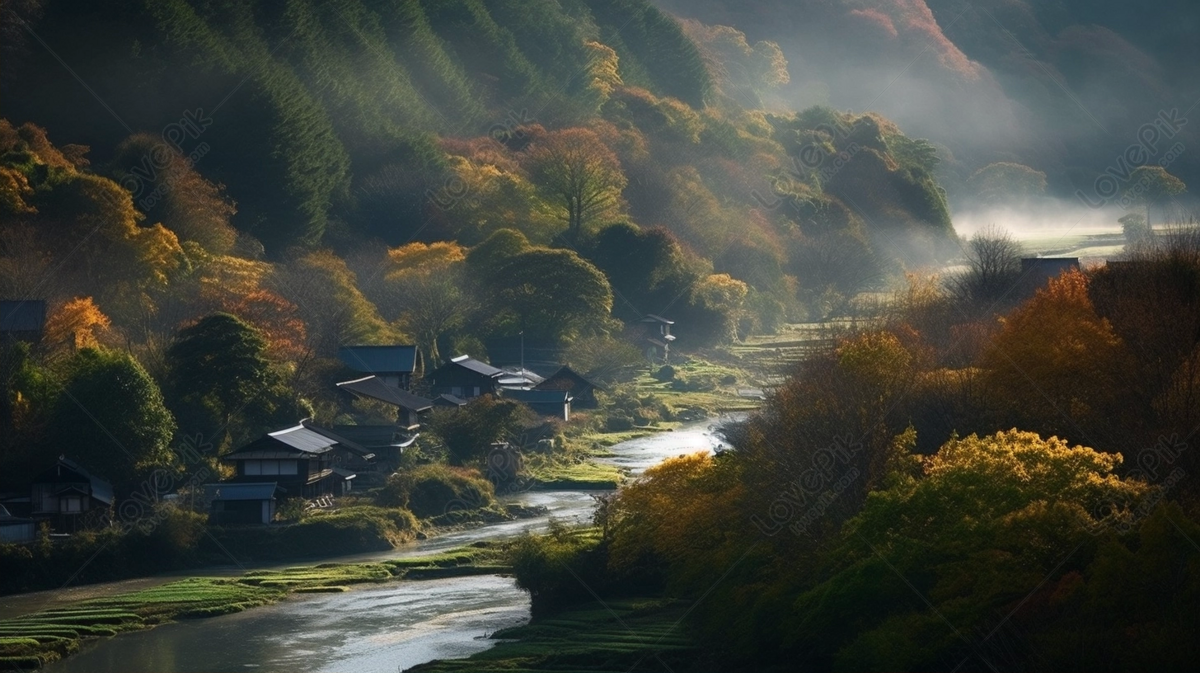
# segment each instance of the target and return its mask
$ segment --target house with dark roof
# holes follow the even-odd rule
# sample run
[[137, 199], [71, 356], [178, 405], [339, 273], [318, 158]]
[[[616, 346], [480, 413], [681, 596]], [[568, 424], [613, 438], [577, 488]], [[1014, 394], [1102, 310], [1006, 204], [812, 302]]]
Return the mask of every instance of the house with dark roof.
[[333, 425], [332, 432], [337, 436], [353, 442], [357, 445], [374, 454], [373, 463], [377, 470], [388, 472], [398, 468], [403, 451], [414, 443], [417, 434], [402, 430], [394, 425]]
[[497, 380], [498, 385], [504, 389], [531, 389], [544, 380], [544, 377], [529, 369], [523, 367], [516, 366], [503, 368], [501, 376]]
[[0, 343], [10, 343], [18, 341], [23, 341], [33, 343], [40, 340], [44, 330], [46, 319], [47, 309], [45, 300], [0, 300]]
[[414, 433], [420, 426], [419, 414], [430, 410], [433, 405], [432, 400], [416, 395], [386, 382], [377, 376], [369, 376], [361, 379], [337, 383], [338, 388], [359, 397], [379, 401], [397, 408], [396, 427]]
[[640, 322], [650, 328], [650, 333], [647, 337], [647, 355], [654, 359], [660, 359], [664, 363], [668, 362], [669, 358], [670, 347], [675, 338], [671, 333], [671, 327], [675, 324], [672, 320], [653, 314], [647, 314]]
[[504, 374], [503, 370], [472, 358], [468, 355], [460, 355], [447, 362], [442, 366], [426, 375], [426, 380], [434, 395], [447, 394], [467, 400], [487, 394], [494, 394], [499, 388], [499, 380]]
[[343, 480], [347, 482], [355, 478], [355, 473], [374, 471], [378, 469], [377, 456], [373, 451], [353, 440], [338, 433], [334, 430], [316, 424], [306, 418], [300, 422], [305, 428], [318, 433], [335, 442], [331, 452], [329, 461], [335, 471], [341, 470], [351, 475]]
[[559, 418], [565, 421], [570, 420], [571, 400], [570, 393], [564, 390], [535, 390], [512, 389], [503, 391], [503, 397], [523, 403], [540, 415]]
[[36, 519], [44, 519], [50, 521], [53, 528], [61, 532], [76, 531], [99, 523], [114, 505], [113, 488], [109, 482], [93, 474], [77, 463], [61, 455], [52, 467], [38, 474], [32, 482], [30, 494], [30, 516]]
[[234, 464], [237, 474], [228, 481], [235, 483], [274, 483], [290, 497], [314, 498], [327, 495], [339, 495], [348, 490], [347, 477], [334, 472], [334, 451], [337, 441], [302, 424], [272, 432], [222, 457], [222, 461]]
[[415, 345], [386, 345], [384, 346], [347, 346], [339, 348], [338, 357], [346, 366], [355, 371], [375, 376], [384, 383], [406, 390], [410, 389], [412, 377], [420, 362], [420, 353]]
[[236, 483], [224, 482], [205, 485], [205, 499], [208, 505], [210, 523], [221, 525], [254, 524], [269, 524], [273, 520], [276, 510], [277, 500], [284, 495], [277, 482], [254, 482]]
[[32, 519], [13, 516], [4, 506], [0, 504], [0, 544], [24, 544], [34, 541], [36, 534], [37, 522]]
[[595, 394], [596, 390], [605, 390], [602, 386], [582, 376], [568, 366], [562, 366], [554, 374], [535, 385], [534, 390], [560, 390], [568, 392], [572, 399], [572, 408], [595, 408], [598, 404]]

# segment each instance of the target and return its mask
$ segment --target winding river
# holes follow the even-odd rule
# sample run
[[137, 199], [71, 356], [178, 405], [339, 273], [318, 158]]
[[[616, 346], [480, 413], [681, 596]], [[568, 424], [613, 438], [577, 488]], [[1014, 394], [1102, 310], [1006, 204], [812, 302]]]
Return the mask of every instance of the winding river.
[[[488, 636], [496, 630], [525, 623], [529, 618], [529, 596], [510, 579], [494, 575], [392, 583], [342, 593], [295, 596], [274, 605], [228, 616], [180, 622], [104, 640], [73, 656], [43, 669], [48, 673], [87, 673], [196, 672], [351, 671], [358, 673], [391, 673], [432, 660], [465, 657], [494, 645]], [[510, 503], [546, 507], [547, 515], [456, 531], [386, 552], [334, 559], [349, 562], [432, 553], [482, 540], [498, 540], [548, 528], [551, 519], [581, 523], [590, 520], [594, 502], [590, 491], [525, 492], [504, 498]], [[669, 457], [701, 450], [713, 451], [722, 445], [714, 431], [721, 419], [709, 420], [666, 432], [617, 444], [606, 459], [637, 474]], [[0, 614], [17, 614], [80, 598], [128, 591], [174, 579], [166, 576], [0, 599]]]

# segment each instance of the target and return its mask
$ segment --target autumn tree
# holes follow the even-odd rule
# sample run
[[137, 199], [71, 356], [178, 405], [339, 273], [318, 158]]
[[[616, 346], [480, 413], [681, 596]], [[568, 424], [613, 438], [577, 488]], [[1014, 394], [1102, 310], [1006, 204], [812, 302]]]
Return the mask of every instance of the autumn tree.
[[224, 193], [223, 187], [206, 180], [179, 150], [152, 133], [140, 133], [131, 136], [118, 145], [113, 162], [114, 177], [131, 192], [142, 212], [152, 221], [159, 221], [182, 241], [195, 241], [213, 254], [225, 254], [231, 250], [238, 235], [229, 222], [236, 210]]
[[1031, 299], [1004, 319], [1003, 328], [986, 348], [981, 359], [985, 385], [1000, 417], [997, 423], [1095, 442], [1107, 437], [1098, 433], [1125, 416], [1117, 402], [1122, 390], [1132, 383], [1132, 363], [1127, 349], [1109, 322], [1098, 315], [1088, 294], [1088, 279], [1077, 270], [1052, 280]]
[[441, 364], [438, 341], [445, 333], [461, 328], [474, 310], [475, 299], [465, 286], [464, 268], [465, 250], [454, 243], [441, 242], [430, 244], [417, 242], [388, 251], [388, 257], [392, 267], [387, 276], [389, 298], [398, 313], [396, 320], [401, 330], [415, 336], [428, 361], [430, 369]]
[[348, 267], [345, 261], [331, 252], [323, 250], [296, 254], [275, 269], [275, 273], [268, 281], [269, 287], [296, 306], [300, 317], [307, 326], [310, 348], [319, 357], [333, 357], [341, 345], [384, 343], [398, 339], [401, 335], [381, 318], [376, 307], [359, 290], [356, 276]]
[[627, 182], [616, 154], [603, 143], [595, 132], [583, 127], [542, 133], [527, 150], [526, 162], [532, 178], [564, 211], [568, 227], [567, 234], [570, 240], [578, 241], [584, 226], [614, 211], [620, 203], [620, 195]]
[[96, 348], [100, 346], [99, 338], [107, 332], [111, 325], [111, 320], [96, 306], [91, 297], [78, 297], [56, 307], [47, 318], [42, 340], [53, 350], [65, 348], [71, 351], [87, 348]]

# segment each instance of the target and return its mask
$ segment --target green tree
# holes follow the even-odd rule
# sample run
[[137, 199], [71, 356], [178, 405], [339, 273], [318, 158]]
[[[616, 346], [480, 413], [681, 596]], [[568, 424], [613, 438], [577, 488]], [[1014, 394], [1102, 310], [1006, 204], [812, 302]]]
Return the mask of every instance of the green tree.
[[1152, 227], [1151, 208], [1155, 206], [1159, 206], [1186, 191], [1186, 186], [1184, 182], [1175, 176], [1169, 173], [1162, 166], [1141, 166], [1132, 172], [1124, 196], [1131, 204], [1145, 206], [1146, 227]]
[[606, 330], [613, 305], [613, 295], [607, 279], [601, 271], [569, 250], [537, 248], [513, 257], [499, 270], [493, 290], [501, 308], [511, 313], [512, 331], [524, 330], [526, 334], [568, 340], [574, 336], [596, 334]]
[[156, 467], [169, 466], [172, 462], [169, 443], [176, 429], [174, 417], [165, 405], [159, 388], [138, 362], [125, 353], [84, 348], [67, 365], [66, 384], [53, 412], [51, 423], [53, 445], [56, 451], [70, 456], [113, 483], [119, 491], [131, 489], [139, 476]]
[[997, 162], [988, 165], [974, 173], [968, 180], [968, 187], [975, 192], [975, 196], [985, 204], [994, 206], [1021, 200], [1044, 194], [1047, 186], [1045, 173], [1021, 164], [1009, 162]]
[[441, 409], [434, 411], [430, 419], [430, 428], [445, 443], [451, 465], [463, 465], [484, 456], [492, 443], [503, 441], [517, 441], [521, 431], [535, 424], [536, 418], [527, 406], [512, 400], [497, 399], [489, 394], [475, 399], [459, 409]]
[[212, 417], [206, 429], [228, 428], [236, 414], [240, 413], [252, 398], [261, 394], [271, 383], [273, 376], [266, 354], [267, 342], [257, 330], [233, 315], [218, 313], [203, 318], [195, 324], [180, 331], [174, 343], [166, 352], [170, 383], [168, 388], [173, 405], [179, 412], [188, 407], [192, 416], [201, 410]]

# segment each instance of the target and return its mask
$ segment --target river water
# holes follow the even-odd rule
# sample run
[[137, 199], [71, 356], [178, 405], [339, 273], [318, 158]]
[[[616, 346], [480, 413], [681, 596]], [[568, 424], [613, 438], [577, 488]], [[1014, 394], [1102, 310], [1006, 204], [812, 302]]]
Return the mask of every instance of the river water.
[[[465, 657], [493, 646], [490, 633], [529, 621], [529, 596], [509, 578], [494, 575], [391, 583], [360, 588], [344, 593], [295, 596], [278, 604], [233, 615], [174, 623], [101, 641], [82, 652], [43, 669], [48, 673], [113, 673], [329, 671], [353, 671], [357, 673], [393, 673], [430, 660]], [[456, 531], [386, 552], [335, 559], [340, 562], [366, 561], [436, 552], [482, 540], [506, 539], [528, 531], [546, 530], [552, 518], [570, 523], [586, 523], [592, 515], [594, 491], [533, 491], [504, 497], [509, 503], [546, 507], [548, 515]], [[713, 451], [722, 445], [714, 430], [720, 421], [710, 420], [612, 446], [609, 460], [636, 475], [667, 458], [697, 451]], [[172, 580], [168, 577], [121, 582], [0, 599], [0, 613], [17, 614], [79, 598], [123, 592]]]

